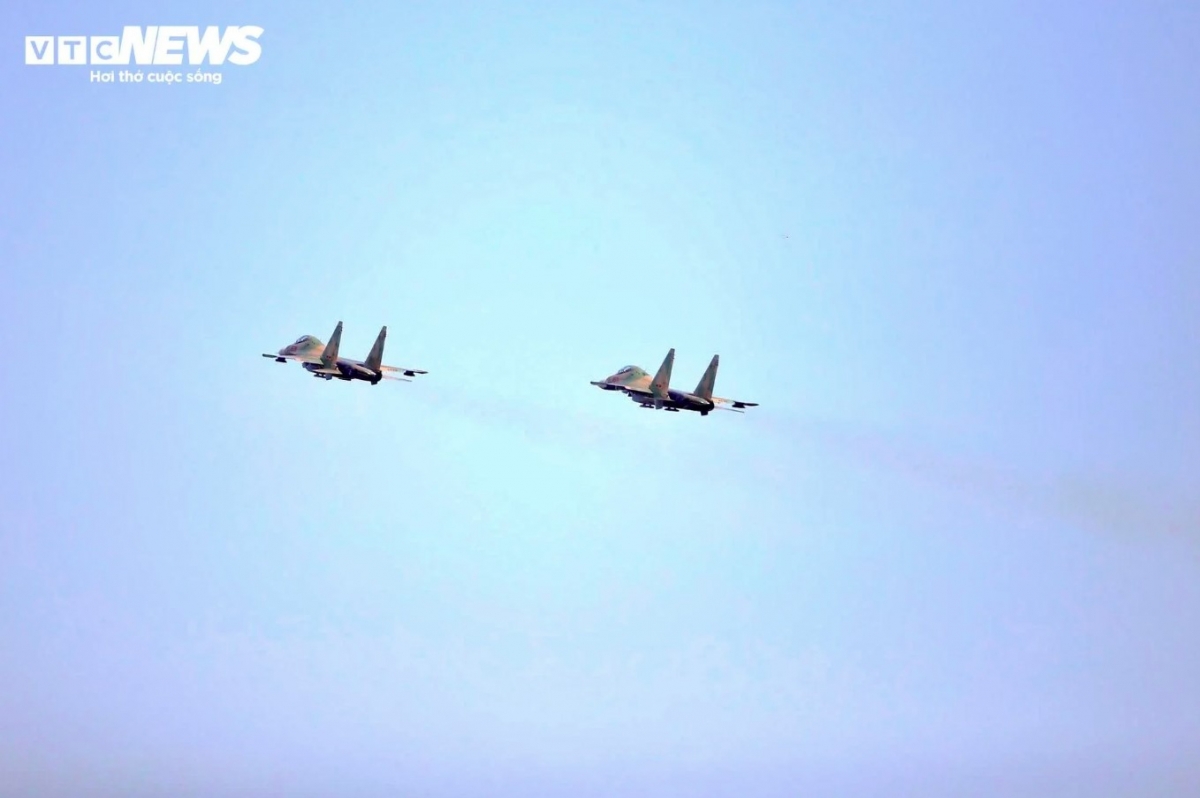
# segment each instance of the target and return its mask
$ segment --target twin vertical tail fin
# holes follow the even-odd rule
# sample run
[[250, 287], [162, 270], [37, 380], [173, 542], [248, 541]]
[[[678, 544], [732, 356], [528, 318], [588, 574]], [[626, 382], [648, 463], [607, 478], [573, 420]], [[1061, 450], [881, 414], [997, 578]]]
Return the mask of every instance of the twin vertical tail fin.
[[343, 325], [342, 321], [339, 321], [329, 341], [326, 345], [321, 355], [322, 364], [327, 368], [334, 366], [337, 362]]
[[384, 347], [388, 327], [384, 326], [379, 333], [377, 338], [364, 363], [364, 366], [377, 374], [382, 374], [381, 370]]
[[709, 401], [712, 399], [719, 362], [719, 355], [714, 355], [710, 363], [696, 387], [694, 395], [704, 400]]
[[668, 397], [668, 393], [675, 352], [674, 348], [671, 348], [651, 383], [650, 388], [652, 394], [657, 398], [664, 399]]

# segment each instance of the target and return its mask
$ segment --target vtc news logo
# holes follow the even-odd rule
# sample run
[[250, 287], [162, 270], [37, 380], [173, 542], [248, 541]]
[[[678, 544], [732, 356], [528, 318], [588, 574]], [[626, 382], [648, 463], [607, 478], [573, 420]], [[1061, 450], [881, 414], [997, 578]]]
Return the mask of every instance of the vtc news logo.
[[226, 26], [223, 31], [218, 26], [208, 26], [202, 30], [199, 26], [125, 26], [120, 36], [25, 36], [25, 64], [30, 65], [96, 65], [113, 66], [130, 64], [164, 66], [177, 66], [186, 63], [193, 66], [208, 63], [214, 66], [222, 65], [227, 61], [232, 65], [245, 66], [257, 62], [263, 51], [258, 39], [264, 32], [260, 26]]

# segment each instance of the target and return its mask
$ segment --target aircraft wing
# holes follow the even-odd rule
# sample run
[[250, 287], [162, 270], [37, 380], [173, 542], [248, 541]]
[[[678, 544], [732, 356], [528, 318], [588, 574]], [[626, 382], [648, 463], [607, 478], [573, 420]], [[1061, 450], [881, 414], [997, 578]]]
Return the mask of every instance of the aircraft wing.
[[411, 377], [417, 375], [427, 374], [428, 372], [424, 370], [384, 365], [380, 367], [383, 372], [402, 372], [407, 377]]
[[621, 391], [631, 395], [634, 394], [648, 396], [652, 396], [651, 392], [647, 390], [643, 390], [626, 385], [601, 381], [590, 381], [590, 384], [609, 391]]
[[262, 353], [263, 357], [275, 359], [278, 362], [283, 362], [287, 360], [292, 360], [300, 362], [315, 363], [321, 363], [320, 357], [312, 357], [296, 355], [285, 355]]

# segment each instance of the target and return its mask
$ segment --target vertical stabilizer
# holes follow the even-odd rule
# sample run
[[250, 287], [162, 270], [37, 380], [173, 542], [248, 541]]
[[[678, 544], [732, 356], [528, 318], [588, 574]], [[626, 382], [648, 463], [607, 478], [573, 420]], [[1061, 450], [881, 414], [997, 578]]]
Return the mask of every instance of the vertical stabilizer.
[[696, 387], [694, 395], [707, 401], [711, 401], [715, 385], [715, 380], [717, 373], [719, 362], [719, 355], [714, 355], [710, 363]]
[[651, 393], [658, 398], [667, 398], [675, 352], [674, 348], [671, 348], [667, 354], [663, 362], [650, 385]]
[[364, 363], [365, 366], [377, 374], [381, 373], [381, 369], [384, 347], [388, 327], [384, 326], [379, 333], [377, 338]]
[[322, 363], [326, 368], [334, 366], [337, 362], [343, 325], [342, 321], [339, 321], [328, 343], [325, 347], [321, 356]]

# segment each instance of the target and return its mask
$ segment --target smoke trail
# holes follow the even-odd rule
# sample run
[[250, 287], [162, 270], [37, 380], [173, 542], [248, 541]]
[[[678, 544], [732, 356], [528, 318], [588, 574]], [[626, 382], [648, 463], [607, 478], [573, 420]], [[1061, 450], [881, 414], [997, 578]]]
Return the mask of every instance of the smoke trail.
[[1000, 509], [1037, 512], [1100, 533], [1128, 539], [1169, 538], [1200, 545], [1200, 490], [1174, 494], [1169, 488], [1138, 485], [1132, 477], [1112, 478], [1074, 474], [1063, 474], [1040, 480], [987, 460], [956, 455], [878, 431], [819, 422], [783, 423], [786, 432], [870, 468], [880, 468], [936, 486], [969, 494]]
[[[885, 471], [936, 487], [968, 495], [1002, 512], [1031, 512], [1103, 534], [1134, 540], [1176, 539], [1200, 546], [1200, 489], [1180, 495], [1163, 486], [1138, 486], [1132, 477], [1118, 479], [1068, 473], [1040, 479], [987, 459], [952, 453], [897, 435], [861, 426], [812, 419], [802, 420], [763, 412], [743, 417], [747, 435], [745, 447], [726, 448], [717, 455], [701, 448], [708, 443], [674, 449], [674, 454], [686, 459], [693, 473], [701, 471], [720, 478], [735, 468], [780, 491], [790, 490], [792, 481], [785, 465], [760, 445], [764, 435], [777, 445], [781, 440], [795, 447], [821, 447], [828, 456], [846, 459], [864, 468]], [[647, 432], [606, 418], [559, 407], [553, 409], [487, 392], [429, 387], [424, 399], [443, 410], [519, 432], [535, 442], [606, 449], [625, 458], [634, 439], [639, 447], [666, 453]]]

